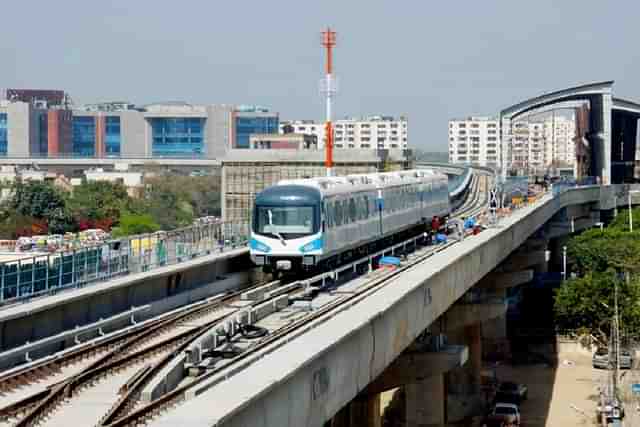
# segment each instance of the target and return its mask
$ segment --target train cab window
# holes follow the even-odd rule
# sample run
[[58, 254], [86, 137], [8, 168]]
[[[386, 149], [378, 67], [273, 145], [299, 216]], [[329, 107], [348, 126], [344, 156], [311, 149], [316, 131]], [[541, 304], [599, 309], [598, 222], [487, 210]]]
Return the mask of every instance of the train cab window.
[[315, 215], [313, 210], [318, 209], [311, 206], [257, 206], [254, 221], [254, 231], [259, 234], [272, 235], [280, 238], [287, 239], [297, 238], [317, 232], [319, 228], [319, 208]]

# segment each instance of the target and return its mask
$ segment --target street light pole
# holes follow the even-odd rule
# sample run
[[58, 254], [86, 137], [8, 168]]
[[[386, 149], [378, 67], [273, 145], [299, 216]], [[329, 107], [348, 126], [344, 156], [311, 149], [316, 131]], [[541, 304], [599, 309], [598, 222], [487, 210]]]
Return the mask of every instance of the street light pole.
[[632, 208], [631, 191], [629, 191], [628, 196], [628, 200], [629, 220], [629, 226], [630, 232], [633, 232], [633, 225]]
[[563, 281], [566, 281], [567, 279], [567, 247], [565, 246], [563, 246], [563, 272], [562, 270]]

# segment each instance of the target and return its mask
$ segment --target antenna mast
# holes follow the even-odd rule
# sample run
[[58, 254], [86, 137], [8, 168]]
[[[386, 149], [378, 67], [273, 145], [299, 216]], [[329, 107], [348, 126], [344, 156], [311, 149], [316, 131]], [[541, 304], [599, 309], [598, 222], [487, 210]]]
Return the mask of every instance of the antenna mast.
[[336, 44], [336, 33], [328, 27], [322, 34], [322, 45], [326, 50], [325, 77], [321, 82], [321, 92], [324, 93], [326, 101], [326, 114], [325, 133], [326, 137], [325, 148], [325, 165], [327, 176], [333, 176], [333, 151], [334, 131], [332, 121], [332, 99], [337, 90], [336, 83], [333, 76], [333, 49]]

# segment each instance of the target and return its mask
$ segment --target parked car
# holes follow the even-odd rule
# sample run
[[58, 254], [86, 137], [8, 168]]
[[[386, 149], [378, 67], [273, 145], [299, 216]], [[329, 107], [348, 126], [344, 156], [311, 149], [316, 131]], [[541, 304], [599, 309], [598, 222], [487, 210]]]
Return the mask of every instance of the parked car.
[[499, 402], [501, 403], [496, 403], [492, 411], [485, 419], [483, 423], [483, 427], [503, 427], [520, 426], [520, 414], [518, 406], [514, 404]]
[[502, 382], [499, 387], [496, 394], [495, 401], [498, 402], [510, 403], [518, 405], [523, 401], [527, 399], [528, 395], [528, 389], [526, 385], [516, 383], [506, 381], [508, 382]]
[[592, 360], [592, 364], [594, 368], [607, 369], [609, 366], [609, 352], [607, 348], [600, 347], [596, 351], [593, 356]]
[[633, 354], [631, 351], [622, 349], [624, 350], [620, 351], [619, 366], [622, 369], [631, 369], [633, 365], [634, 359]]

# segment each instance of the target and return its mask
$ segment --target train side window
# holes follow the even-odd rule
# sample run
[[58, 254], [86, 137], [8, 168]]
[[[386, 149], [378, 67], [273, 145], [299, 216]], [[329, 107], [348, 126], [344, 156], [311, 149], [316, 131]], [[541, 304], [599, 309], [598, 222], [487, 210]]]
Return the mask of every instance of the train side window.
[[327, 226], [331, 229], [334, 225], [334, 205], [332, 201], [328, 201], [326, 204], [326, 214]]
[[350, 222], [354, 222], [357, 220], [356, 205], [354, 197], [349, 198], [349, 214]]
[[364, 218], [367, 219], [368, 219], [370, 214], [369, 211], [369, 197], [366, 195], [364, 195], [363, 198]]
[[337, 200], [339, 201], [336, 201], [336, 222], [337, 226], [341, 226], [344, 222], [343, 207], [343, 203], [341, 200]]

